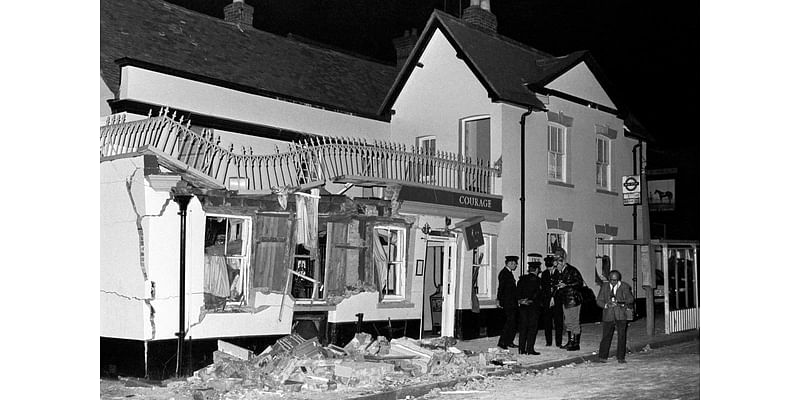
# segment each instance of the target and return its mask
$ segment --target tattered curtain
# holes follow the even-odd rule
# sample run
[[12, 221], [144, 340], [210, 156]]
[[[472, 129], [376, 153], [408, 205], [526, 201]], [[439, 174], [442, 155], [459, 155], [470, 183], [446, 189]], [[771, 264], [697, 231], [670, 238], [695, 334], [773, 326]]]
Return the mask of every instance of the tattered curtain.
[[318, 228], [318, 209], [319, 197], [314, 195], [299, 192], [295, 194], [297, 214], [296, 237], [296, 243], [305, 246], [308, 250], [317, 248]]
[[[379, 296], [382, 300], [384, 293], [384, 286], [387, 282], [388, 268], [388, 257], [385, 249], [381, 243], [379, 231], [378, 229], [373, 229], [373, 255], [374, 265], [377, 273]], [[387, 242], [388, 244], [388, 237]]]

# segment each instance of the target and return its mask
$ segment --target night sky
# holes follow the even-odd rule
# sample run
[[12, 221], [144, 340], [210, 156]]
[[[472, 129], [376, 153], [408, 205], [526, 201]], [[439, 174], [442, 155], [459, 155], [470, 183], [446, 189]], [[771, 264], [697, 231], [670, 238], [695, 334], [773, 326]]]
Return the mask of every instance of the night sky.
[[[580, 50], [589, 50], [621, 94], [629, 109], [656, 140], [649, 148], [648, 168], [678, 168], [680, 175], [677, 180], [680, 204], [676, 198], [677, 212], [667, 218], [680, 222], [681, 238], [699, 238], [699, 210], [700, 44], [700, 12], [698, 3], [654, 0], [493, 0], [490, 7], [498, 20], [498, 33], [557, 56]], [[395, 56], [392, 38], [402, 36], [404, 30], [415, 28], [421, 31], [434, 8], [459, 16], [459, 0], [244, 0], [254, 7], [254, 27], [281, 35], [291, 33], [387, 63], [394, 63]], [[223, 19], [223, 8], [232, 0], [169, 0], [169, 2]], [[461, 0], [462, 7], [469, 5], [469, 0]]]
[[[699, 6], [690, 2], [625, 0], [496, 0], [491, 3], [493, 13], [498, 17], [498, 33], [558, 56], [579, 50], [589, 50], [598, 61], [635, 115], [663, 147], [699, 148]], [[393, 37], [401, 36], [404, 30], [414, 28], [421, 30], [434, 8], [458, 15], [458, 0], [245, 0], [255, 8], [254, 24], [256, 28], [283, 35], [291, 33], [380, 60], [394, 63]], [[219, 18], [223, 17], [223, 8], [231, 0], [170, 0], [170, 2]], [[468, 5], [469, 0], [461, 0], [462, 4]]]

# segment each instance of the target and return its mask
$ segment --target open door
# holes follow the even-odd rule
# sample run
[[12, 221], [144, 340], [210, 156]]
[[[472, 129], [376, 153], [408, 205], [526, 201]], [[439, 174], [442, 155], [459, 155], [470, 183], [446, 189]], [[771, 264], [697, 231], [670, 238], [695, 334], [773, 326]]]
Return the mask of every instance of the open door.
[[423, 296], [424, 302], [423, 309], [422, 336], [453, 336], [455, 308], [454, 296], [455, 290], [454, 284], [455, 280], [455, 240], [447, 237], [430, 237], [427, 241], [425, 257], [424, 282]]

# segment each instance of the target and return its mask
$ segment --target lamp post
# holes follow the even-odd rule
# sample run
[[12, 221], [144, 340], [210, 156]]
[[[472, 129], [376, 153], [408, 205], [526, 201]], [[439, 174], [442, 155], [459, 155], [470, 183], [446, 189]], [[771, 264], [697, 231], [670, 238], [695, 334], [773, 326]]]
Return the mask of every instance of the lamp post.
[[178, 377], [183, 376], [184, 341], [186, 336], [185, 325], [185, 289], [186, 285], [185, 278], [186, 260], [185, 256], [186, 248], [186, 218], [188, 205], [193, 196], [190, 194], [186, 194], [183, 190], [173, 191], [173, 200], [179, 205], [180, 225], [180, 244], [179, 267], [179, 329], [176, 335], [178, 338], [178, 344], [176, 368], [176, 374]]

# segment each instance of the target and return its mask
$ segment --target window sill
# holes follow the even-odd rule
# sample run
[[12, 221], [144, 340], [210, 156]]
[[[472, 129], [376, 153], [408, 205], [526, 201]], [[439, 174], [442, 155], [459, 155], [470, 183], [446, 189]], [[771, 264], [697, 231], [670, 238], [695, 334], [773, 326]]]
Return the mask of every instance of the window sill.
[[390, 301], [379, 302], [376, 308], [381, 309], [405, 308], [414, 308], [416, 304], [403, 300], [394, 300], [396, 301], [388, 300]]
[[617, 192], [611, 191], [603, 189], [597, 188], [596, 191], [598, 193], [615, 196], [617, 196], [620, 194]]
[[557, 181], [548, 180], [547, 183], [551, 185], [569, 188], [573, 188], [576, 187], [572, 184], [567, 183], [563, 182]]

